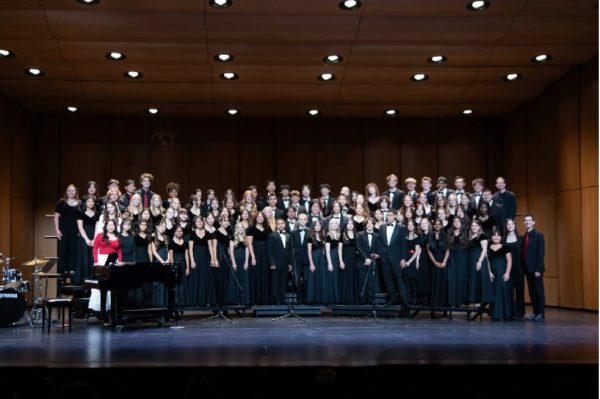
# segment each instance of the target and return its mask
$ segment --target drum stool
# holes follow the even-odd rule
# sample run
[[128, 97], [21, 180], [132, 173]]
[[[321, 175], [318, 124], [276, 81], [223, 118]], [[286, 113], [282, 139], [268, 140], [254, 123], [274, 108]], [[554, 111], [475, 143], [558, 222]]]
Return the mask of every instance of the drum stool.
[[52, 314], [52, 309], [55, 308], [59, 309], [61, 312], [61, 317], [62, 327], [64, 331], [65, 325], [64, 326], [65, 318], [65, 309], [69, 310], [68, 311], [68, 323], [69, 333], [72, 329], [73, 303], [72, 299], [68, 298], [52, 298], [50, 299], [44, 299], [42, 305], [42, 331], [44, 331], [45, 324], [46, 320], [46, 312], [48, 312], [48, 332], [49, 334], [52, 322], [51, 318]]

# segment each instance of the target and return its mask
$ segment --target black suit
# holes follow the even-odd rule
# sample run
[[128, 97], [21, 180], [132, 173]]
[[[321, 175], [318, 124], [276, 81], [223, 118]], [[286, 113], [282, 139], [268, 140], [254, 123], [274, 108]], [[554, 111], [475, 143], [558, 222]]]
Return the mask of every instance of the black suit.
[[322, 226], [324, 227], [324, 219], [323, 217], [319, 215], [320, 216], [310, 215], [309, 213], [308, 217], [308, 221], [307, 226], [311, 228], [312, 228], [314, 221], [314, 219], [318, 219]]
[[133, 194], [130, 194], [126, 192], [119, 198], [119, 204], [125, 208], [128, 208], [130, 203], [131, 198]]
[[502, 231], [505, 232], [506, 224], [506, 220], [509, 218], [514, 220], [516, 213], [516, 198], [513, 192], [508, 191], [504, 191], [504, 193], [496, 192], [493, 196], [493, 201], [492, 205], [494, 209], [494, 213], [496, 218], [496, 224], [501, 227]]
[[472, 219], [474, 215], [478, 215], [479, 213], [478, 207], [480, 202], [483, 201], [483, 193], [479, 193], [479, 197], [477, 195], [478, 193], [473, 193], [470, 199], [469, 208], [469, 215]]
[[285, 240], [285, 248], [279, 232], [275, 232], [270, 234], [267, 243], [267, 248], [270, 268], [274, 265], [275, 269], [270, 271], [272, 272], [272, 296], [275, 304], [282, 304], [285, 300], [285, 295], [288, 273], [288, 266], [292, 264], [292, 246], [290, 234], [284, 232]]
[[[545, 270], [544, 258], [545, 256], [545, 242], [543, 234], [534, 229], [524, 235], [522, 241], [523, 248], [522, 255], [522, 264], [526, 274], [529, 293], [534, 315], [545, 314], [545, 295], [543, 281], [543, 274]], [[539, 277], [535, 277], [535, 272], [541, 273]]]
[[289, 219], [287, 220], [286, 221], [286, 229], [285, 227], [286, 233], [290, 234], [291, 232], [295, 230], [297, 222], [298, 221], [293, 221], [292, 223]]
[[[138, 194], [141, 196], [141, 202], [144, 207], [148, 207], [149, 208], [151, 204], [152, 197], [154, 194], [153, 192], [149, 190], [145, 190], [142, 188], [139, 189], [134, 192]], [[147, 196], [147, 205], [144, 200], [145, 196]]]
[[407, 247], [408, 246], [406, 238], [407, 231], [405, 227], [395, 222], [392, 234], [391, 239], [388, 245], [387, 224], [382, 224], [379, 230], [380, 237], [384, 251], [382, 266], [383, 277], [390, 300], [395, 305], [399, 299], [404, 303], [408, 303], [408, 292], [403, 279], [400, 264], [402, 260], [406, 261]]
[[433, 193], [436, 198], [438, 194], [444, 195], [443, 196], [446, 198], [448, 198], [450, 194], [452, 194], [454, 191], [447, 188], [443, 191], [437, 190]]
[[436, 194], [435, 192], [430, 190], [426, 194], [427, 200], [430, 205], [433, 206], [435, 205], [436, 198]]
[[[289, 196], [286, 198], [279, 198], [276, 204], [276, 207], [281, 210], [284, 211], [292, 204], [290, 197]], [[287, 203], [287, 206], [284, 201], [284, 199]]]
[[[369, 245], [368, 233], [365, 230], [357, 234], [357, 249], [358, 255], [361, 260], [356, 266], [357, 275], [359, 303], [373, 302], [374, 298], [377, 274], [375, 270], [378, 260], [371, 258], [372, 254], [382, 255], [383, 248], [379, 234], [375, 232], [372, 233], [371, 238], [371, 244]], [[365, 264], [366, 259], [371, 259], [372, 263], [368, 266]]]
[[298, 228], [291, 232], [292, 248], [294, 257], [293, 259], [295, 263], [292, 264], [293, 270], [293, 281], [297, 289], [298, 299], [299, 303], [304, 303], [306, 296], [305, 292], [306, 288], [303, 283], [304, 279], [303, 277], [309, 275], [310, 271], [310, 262], [308, 256], [307, 244], [309, 237], [309, 231], [308, 227], [304, 229], [304, 238], [301, 237], [301, 230]]
[[385, 191], [382, 196], [386, 196], [391, 199], [390, 208], [394, 210], [399, 210], [402, 205], [404, 196], [404, 194], [401, 190], [397, 189], [394, 192], [394, 194], [392, 198], [390, 195], [390, 190]]
[[332, 211], [332, 208], [334, 200], [332, 196], [331, 195], [326, 198], [322, 197], [321, 196], [321, 200], [323, 204], [322, 209], [322, 213], [325, 217], [329, 216]]
[[301, 198], [299, 202], [301, 206], [303, 206], [306, 212], [308, 213], [312, 210], [310, 210], [311, 204], [311, 199], [306, 200], [303, 198]]
[[291, 204], [291, 205], [295, 210], [295, 214], [296, 218], [299, 214], [303, 213], [307, 213], [306, 209], [305, 207], [301, 205], [297, 205]]
[[418, 196], [418, 194], [416, 191], [416, 190], [411, 193], [407, 192], [406, 191], [405, 196], [408, 195], [410, 196], [413, 202], [413, 204], [415, 204], [417, 200]]

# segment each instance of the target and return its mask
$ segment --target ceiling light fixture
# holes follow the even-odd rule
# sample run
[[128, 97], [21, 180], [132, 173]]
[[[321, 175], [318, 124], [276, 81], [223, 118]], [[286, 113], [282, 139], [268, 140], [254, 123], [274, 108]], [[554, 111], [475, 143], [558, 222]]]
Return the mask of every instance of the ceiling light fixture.
[[475, 114], [476, 112], [475, 110], [471, 109], [465, 109], [461, 111], [461, 114], [466, 116], [470, 116]]
[[124, 74], [125, 77], [131, 79], [140, 79], [143, 77], [143, 73], [142, 73], [138, 71], [130, 70], [131, 71], [126, 71]]
[[224, 53], [222, 53], [214, 56], [214, 60], [218, 61], [219, 62], [230, 62], [234, 60], [234, 58], [232, 55]]
[[443, 55], [433, 55], [435, 56], [431, 56], [427, 61], [428, 63], [435, 64], [442, 64], [446, 62], [447, 61], [447, 57]]
[[398, 115], [398, 111], [394, 109], [389, 109], [384, 112], [384, 115], [390, 117], [394, 117]]
[[343, 59], [340, 55], [334, 54], [324, 57], [323, 61], [328, 64], [339, 64]]
[[315, 117], [319, 116], [321, 112], [317, 109], [311, 109], [306, 111], [306, 115], [311, 117]]
[[332, 73], [324, 73], [320, 75], [319, 75], [318, 79], [322, 81], [332, 81], [336, 79], [335, 75]]
[[428, 80], [429, 76], [423, 73], [418, 73], [416, 74], [415, 74], [410, 78], [411, 80], [416, 82], [420, 82]]
[[75, 0], [79, 3], [85, 5], [95, 5], [101, 2], [99, 1], [101, 0]]
[[522, 76], [518, 73], [509, 73], [503, 77], [503, 80], [511, 82], [514, 81], [520, 80]]
[[235, 109], [229, 109], [224, 113], [229, 116], [235, 116], [240, 114], [239, 110]]
[[4, 49], [0, 49], [0, 58], [8, 58], [13, 57], [16, 55], [10, 50]]
[[355, 10], [361, 7], [361, 1], [357, 0], [344, 0], [339, 3], [339, 7], [344, 10]]
[[156, 115], [160, 113], [160, 110], [157, 108], [151, 107], [146, 110], [146, 113], [150, 115]]
[[232, 72], [225, 72], [220, 75], [220, 79], [225, 80], [235, 80], [239, 78], [239, 77], [236, 73]]
[[126, 59], [126, 55], [122, 53], [113, 51], [109, 52], [105, 55], [106, 60], [107, 59], [113, 61], [122, 61]]
[[79, 111], [78, 107], [74, 106], [68, 106], [67, 105], [66, 110], [71, 113], [75, 113]]
[[548, 54], [540, 54], [531, 58], [531, 61], [535, 63], [544, 63], [548, 62], [552, 60], [552, 56]]
[[41, 69], [37, 68], [28, 68], [26, 69], [25, 70], [25, 74], [31, 77], [40, 77], [44, 75], [44, 73]]
[[466, 8], [471, 11], [481, 11], [486, 9], [490, 7], [490, 2], [487, 0], [475, 0], [477, 1], [472, 1], [467, 4]]
[[232, 0], [210, 0], [209, 3], [209, 5], [215, 8], [227, 8], [231, 6], [232, 6]]

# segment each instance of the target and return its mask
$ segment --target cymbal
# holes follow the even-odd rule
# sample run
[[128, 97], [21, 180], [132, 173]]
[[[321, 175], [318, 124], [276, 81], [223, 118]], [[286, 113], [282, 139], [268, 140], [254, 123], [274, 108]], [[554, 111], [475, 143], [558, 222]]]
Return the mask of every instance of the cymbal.
[[22, 266], [30, 266], [43, 265], [49, 262], [49, 260], [45, 259], [35, 259], [22, 263]]
[[41, 278], [47, 277], [48, 278], [52, 278], [61, 276], [61, 274], [59, 273], [50, 273], [41, 272], [37, 273], [34, 273], [34, 275], [36, 275]]

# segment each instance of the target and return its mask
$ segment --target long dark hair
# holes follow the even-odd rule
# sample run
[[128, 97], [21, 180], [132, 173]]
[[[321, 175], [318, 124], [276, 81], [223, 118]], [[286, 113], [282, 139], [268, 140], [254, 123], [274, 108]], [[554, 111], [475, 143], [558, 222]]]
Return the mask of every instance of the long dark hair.
[[446, 245], [446, 249], [451, 249], [454, 239], [454, 227], [453, 225], [455, 220], [459, 220], [461, 222], [460, 235], [459, 235], [461, 247], [464, 249], [469, 249], [469, 240], [467, 230], [464, 225], [463, 221], [460, 217], [454, 216], [452, 219], [452, 223], [451, 227], [447, 230]]
[[120, 246], [121, 238], [117, 228], [117, 221], [114, 219], [108, 219], [105, 223], [103, 230], [103, 235], [102, 239], [103, 243], [108, 244], [109, 240], [107, 227], [110, 222], [111, 222], [115, 225], [115, 229], [113, 233], [116, 237], [119, 242]]
[[312, 242], [316, 241], [316, 232], [314, 228], [315, 224], [319, 224], [321, 228], [322, 229], [318, 232], [319, 234], [320, 241], [324, 241], [325, 237], [323, 229], [323, 223], [319, 220], [317, 220], [313, 222], [310, 230], [310, 238], [314, 241]]

